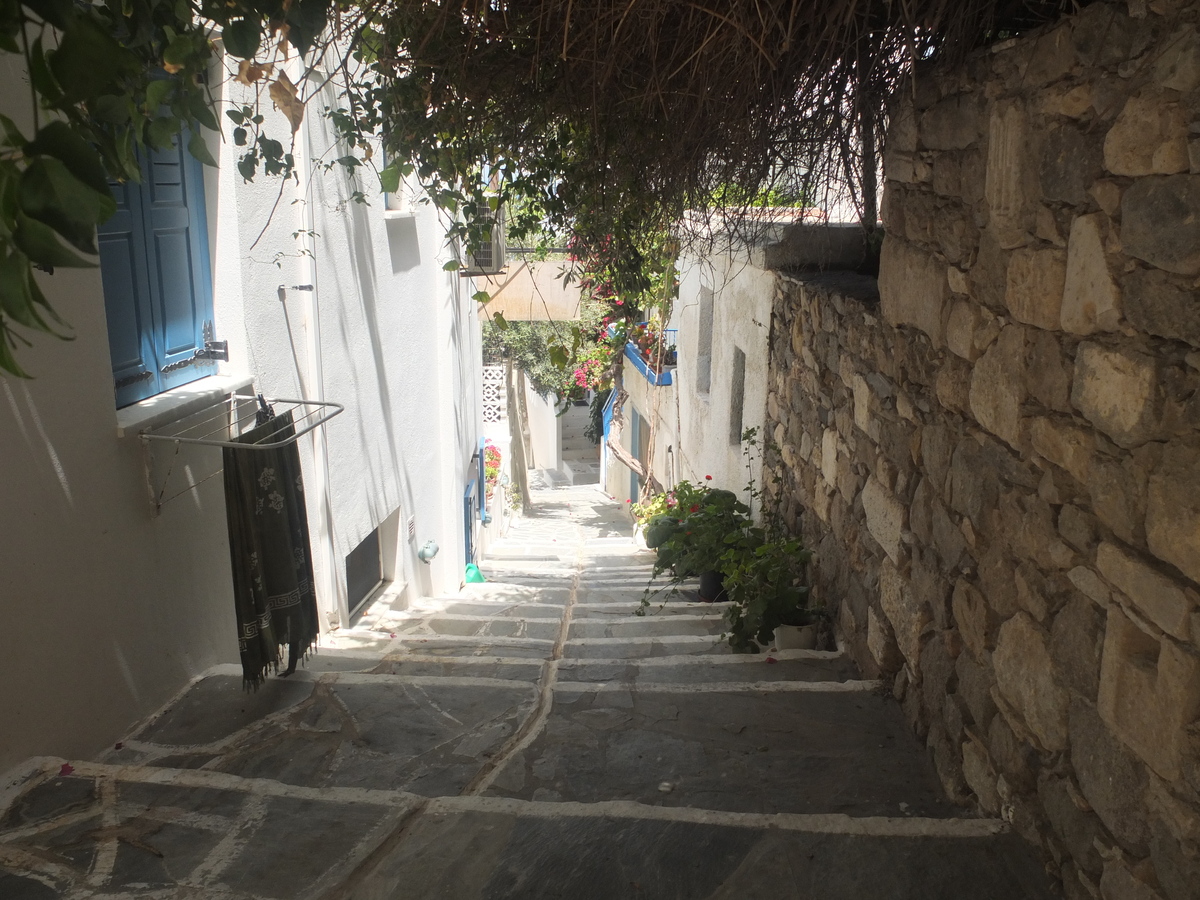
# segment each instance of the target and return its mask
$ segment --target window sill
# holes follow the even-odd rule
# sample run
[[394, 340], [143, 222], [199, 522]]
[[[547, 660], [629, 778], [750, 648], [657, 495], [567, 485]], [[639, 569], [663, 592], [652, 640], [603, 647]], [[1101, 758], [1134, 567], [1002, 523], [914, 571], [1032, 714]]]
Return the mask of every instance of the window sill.
[[384, 220], [392, 220], [411, 219], [416, 217], [415, 210], [385, 210], [383, 213]]
[[175, 421], [184, 419], [222, 400], [231, 394], [249, 387], [253, 384], [253, 379], [245, 375], [212, 375], [170, 390], [117, 410], [117, 437], [127, 437]]

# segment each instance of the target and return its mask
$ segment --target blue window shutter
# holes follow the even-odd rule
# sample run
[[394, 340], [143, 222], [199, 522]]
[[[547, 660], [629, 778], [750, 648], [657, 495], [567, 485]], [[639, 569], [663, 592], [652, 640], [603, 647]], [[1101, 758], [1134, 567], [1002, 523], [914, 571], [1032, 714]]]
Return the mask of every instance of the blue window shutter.
[[152, 151], [141, 159], [142, 184], [113, 185], [119, 204], [118, 212], [100, 228], [101, 265], [118, 408], [215, 372], [215, 362], [194, 359], [194, 350], [204, 347], [204, 326], [212, 320], [212, 301], [202, 167], [185, 149], [185, 134], [172, 149]]
[[153, 339], [153, 316], [144, 228], [142, 222], [142, 186], [131, 182], [110, 184], [117, 202], [117, 212], [97, 230], [113, 375], [118, 409], [162, 391]]

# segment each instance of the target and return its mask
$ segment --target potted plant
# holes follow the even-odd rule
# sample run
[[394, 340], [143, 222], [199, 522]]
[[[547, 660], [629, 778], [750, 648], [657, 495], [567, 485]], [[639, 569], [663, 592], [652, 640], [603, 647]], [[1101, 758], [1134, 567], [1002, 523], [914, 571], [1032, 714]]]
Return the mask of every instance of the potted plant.
[[[765, 510], [757, 524], [752, 520], [750, 507], [729, 491], [693, 485], [685, 481], [646, 504], [633, 509], [643, 522], [646, 545], [657, 553], [652, 582], [668, 570], [671, 574], [665, 587], [647, 589], [637, 614], [644, 614], [653, 596], [668, 591], [674, 594], [684, 579], [701, 576], [703, 599], [728, 599], [731, 605], [726, 609], [727, 639], [736, 652], [756, 652], [774, 641], [780, 650], [799, 645], [815, 646], [817, 627], [826, 616], [823, 610], [810, 608], [807, 567], [812, 555], [797, 538], [788, 535], [777, 517]], [[753, 428], [742, 437], [747, 443], [747, 460], [756, 443]], [[763, 498], [752, 479], [747, 489], [751, 500]], [[791, 629], [807, 629], [798, 635]]]

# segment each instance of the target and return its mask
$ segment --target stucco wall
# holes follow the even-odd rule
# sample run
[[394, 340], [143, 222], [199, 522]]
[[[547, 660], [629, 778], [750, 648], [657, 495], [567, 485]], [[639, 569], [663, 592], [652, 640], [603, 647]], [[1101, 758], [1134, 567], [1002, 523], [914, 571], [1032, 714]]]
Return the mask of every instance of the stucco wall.
[[[20, 358], [34, 379], [0, 378], [0, 458], [8, 475], [0, 481], [4, 541], [0, 541], [0, 602], [8, 650], [0, 660], [0, 771], [31, 755], [92, 756], [212, 664], [237, 661], [222, 483], [216, 476], [151, 512], [141, 441], [118, 435], [99, 270], [63, 270], [38, 279], [47, 297], [75, 328], [71, 344], [40, 337]], [[223, 374], [252, 376], [265, 393], [288, 397], [312, 396], [314, 377], [308, 351], [314, 311], [320, 325], [325, 398], [345, 404], [347, 412], [327, 426], [328, 476], [316, 469], [311, 439], [300, 440], [322, 607], [335, 614], [344, 606], [344, 556], [394, 509], [402, 509], [398, 568], [416, 594], [457, 588], [462, 575], [462, 489], [478, 437], [479, 339], [471, 288], [440, 268], [447, 255], [434, 211], [418, 206], [416, 217], [385, 222], [379, 201], [366, 208], [341, 203], [349, 190], [339, 172], [315, 176], [306, 200], [313, 216], [315, 279], [292, 234], [305, 222], [293, 185], [287, 187], [268, 229], [255, 248], [280, 184], [264, 176], [247, 186], [235, 171], [232, 142], [212, 142], [222, 167], [205, 173], [217, 337], [230, 342], [231, 361], [218, 367]], [[152, 485], [171, 472], [167, 496], [219, 469], [219, 450], [185, 450], [176, 458], [159, 444], [150, 462]], [[0, 101], [2, 112], [27, 125], [24, 94], [9, 91]], [[431, 568], [415, 560], [415, 549], [429, 537], [444, 547]], [[311, 110], [305, 124], [317, 155], [324, 152], [323, 120]], [[19, 84], [25, 75], [5, 60], [4, 83]], [[328, 516], [311, 491], [325, 480]], [[416, 516], [417, 540], [409, 544], [403, 520]], [[289, 288], [315, 282], [312, 294]]]
[[[711, 474], [715, 486], [738, 491], [747, 484], [747, 472], [739, 445], [731, 440], [731, 400], [735, 346], [746, 355], [742, 428], [763, 428], [767, 393], [768, 341], [774, 278], [746, 249], [718, 249], [701, 259], [684, 257], [680, 262], [680, 285], [673, 318], [679, 331], [679, 363], [674, 376], [679, 394], [678, 477], [695, 481]], [[711, 289], [713, 298], [710, 383], [708, 392], [698, 389], [701, 291]]]
[[773, 318], [770, 425], [782, 450], [770, 463], [784, 513], [817, 552], [814, 579], [864, 668], [890, 677], [913, 727], [926, 740], [948, 792], [1004, 819], [1046, 849], [1069, 897], [1195, 899], [1200, 893], [1200, 303], [1196, 290], [1200, 164], [1191, 135], [1200, 105], [1200, 46], [1197, 4], [1141, 7], [1132, 19], [1123, 5], [1096, 4], [1060, 24], [971, 58], [958, 72], [922, 75], [897, 101], [887, 159], [886, 238], [877, 301], [868, 285], [848, 279], [781, 280]]

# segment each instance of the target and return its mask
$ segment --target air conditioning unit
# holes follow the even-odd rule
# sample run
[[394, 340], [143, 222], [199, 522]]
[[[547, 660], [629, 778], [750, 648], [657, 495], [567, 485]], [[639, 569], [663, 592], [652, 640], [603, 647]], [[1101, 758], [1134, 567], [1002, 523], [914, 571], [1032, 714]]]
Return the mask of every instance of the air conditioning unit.
[[499, 274], [506, 264], [506, 248], [504, 236], [504, 220], [503, 209], [485, 215], [480, 223], [484, 226], [483, 242], [472, 251], [465, 249], [461, 275], [490, 275]]

